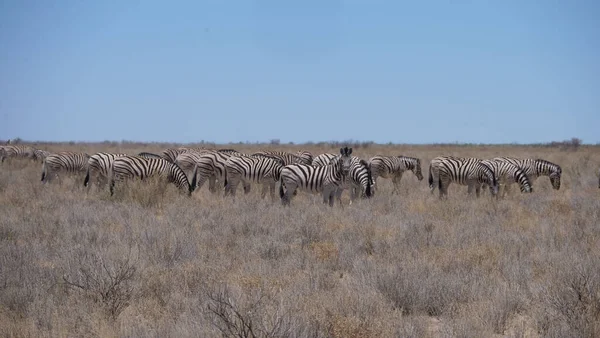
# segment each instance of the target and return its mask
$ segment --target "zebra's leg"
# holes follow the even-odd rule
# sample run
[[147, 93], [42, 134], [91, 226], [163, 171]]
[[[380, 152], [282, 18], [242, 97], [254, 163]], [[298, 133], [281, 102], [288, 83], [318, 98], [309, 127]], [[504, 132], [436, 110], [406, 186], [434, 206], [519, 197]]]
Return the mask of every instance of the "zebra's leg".
[[270, 182], [269, 181], [268, 188], [269, 186], [269, 191], [271, 199], [273, 202], [275, 199], [275, 194], [276, 182], [274, 181]]
[[[284, 206], [289, 205], [290, 205], [291, 199], [294, 195], [294, 193], [297, 189], [297, 185], [295, 183], [291, 182], [289, 183], [284, 185], [283, 183], [281, 184], [280, 189], [280, 194], [282, 203]], [[284, 191], [285, 188], [285, 193]]]
[[[197, 178], [196, 186], [196, 190], [200, 190], [206, 181], [207, 180], [207, 176], [199, 172]], [[210, 191], [210, 186], [209, 189]]]
[[243, 180], [243, 184], [244, 194], [249, 194], [251, 190], [251, 185], [250, 183], [245, 181], [246, 180]]
[[225, 189], [225, 196], [231, 195], [231, 196], [235, 197], [237, 189], [238, 184], [239, 186], [240, 181], [239, 177], [231, 175], [228, 176], [228, 181], [227, 185]]
[[342, 205], [342, 197], [343, 189], [339, 188], [338, 187], [335, 191], [334, 196], [335, 194], [335, 199], [337, 200], [340, 205]]
[[400, 194], [400, 182], [402, 177], [402, 173], [400, 173], [393, 176], [392, 180], [394, 187], [392, 193], [393, 194]]
[[208, 176], [209, 184], [209, 190], [211, 193], [215, 193], [217, 192], [216, 185], [216, 176], [212, 175], [209, 178]]
[[269, 183], [265, 182], [262, 184], [261, 199], [264, 199], [266, 195], [269, 190]]

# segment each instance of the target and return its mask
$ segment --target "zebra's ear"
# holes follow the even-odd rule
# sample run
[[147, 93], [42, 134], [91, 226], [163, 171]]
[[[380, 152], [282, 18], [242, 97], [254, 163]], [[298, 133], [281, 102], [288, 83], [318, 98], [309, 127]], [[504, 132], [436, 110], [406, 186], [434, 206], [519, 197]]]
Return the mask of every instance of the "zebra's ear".
[[340, 148], [340, 154], [343, 155], [344, 155], [345, 152], [345, 148]]
[[347, 155], [350, 156], [352, 153], [352, 148], [349, 148], [347, 151]]

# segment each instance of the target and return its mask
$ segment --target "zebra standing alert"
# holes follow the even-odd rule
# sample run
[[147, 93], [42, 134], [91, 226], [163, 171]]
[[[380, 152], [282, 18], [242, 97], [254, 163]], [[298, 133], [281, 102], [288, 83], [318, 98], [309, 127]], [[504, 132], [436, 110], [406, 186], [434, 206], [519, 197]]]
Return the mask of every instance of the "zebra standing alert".
[[[481, 160], [481, 162], [492, 169], [498, 181], [499, 186], [499, 190], [502, 190], [501, 197], [505, 197], [503, 196], [510, 191], [510, 186], [514, 183], [518, 183], [522, 193], [529, 193], [534, 192], [530, 182], [524, 171], [510, 162], [490, 160]], [[485, 188], [486, 184], [482, 184], [482, 188]]]
[[434, 184], [432, 175], [433, 171], [437, 171], [437, 176], [440, 199], [447, 197], [449, 185], [453, 182], [462, 185], [468, 185], [468, 194], [472, 194], [474, 189], [478, 198], [482, 184], [487, 184], [490, 188], [492, 196], [496, 196], [498, 189], [498, 184], [495, 176], [493, 170], [476, 158], [465, 158], [439, 157], [432, 160], [429, 173], [429, 181], [430, 185]]
[[262, 184], [263, 188], [261, 194], [261, 198], [265, 197], [268, 189], [272, 199], [275, 199], [275, 185], [280, 179], [281, 170], [284, 166], [283, 161], [273, 158], [258, 156], [259, 157], [239, 156], [232, 156], [225, 163], [226, 172], [224, 184], [225, 188], [225, 195], [230, 195], [235, 196], [238, 184], [242, 182], [245, 194], [249, 193], [251, 188], [251, 183]]
[[116, 181], [120, 181], [137, 178], [143, 180], [147, 178], [157, 176], [166, 179], [169, 183], [173, 183], [180, 189], [185, 192], [190, 196], [195, 187], [195, 179], [190, 183], [182, 169], [176, 164], [163, 159], [150, 158], [146, 158], [135, 156], [123, 156], [115, 158], [109, 176], [109, 187], [111, 196], [114, 196], [114, 189]]
[[[344, 189], [348, 189], [350, 193], [350, 204], [360, 196], [364, 198], [369, 198], [373, 196], [373, 187], [374, 183], [372, 178], [370, 166], [366, 161], [357, 157], [352, 157], [350, 170], [348, 175], [345, 179], [337, 194], [338, 202], [341, 203], [341, 195]], [[330, 153], [325, 153], [317, 156], [313, 159], [312, 166], [323, 166], [328, 164], [338, 156]]]
[[90, 156], [86, 153], [70, 152], [59, 152], [48, 156], [43, 160], [42, 169], [41, 182], [49, 182], [61, 172], [72, 173], [81, 173], [86, 172]]
[[86, 175], [84, 181], [84, 186], [89, 186], [90, 179], [92, 179], [95, 177], [96, 184], [101, 185], [105, 184], [110, 172], [110, 170], [116, 157], [127, 156], [127, 154], [116, 154], [103, 152], [99, 152], [91, 156], [88, 161]]
[[521, 159], [510, 157], [498, 157], [493, 159], [496, 161], [512, 163], [522, 169], [528, 177], [532, 184], [539, 176], [549, 176], [550, 181], [553, 189], [560, 190], [562, 170], [560, 166], [554, 163], [541, 159]]
[[330, 207], [334, 205], [334, 198], [338, 188], [343, 184], [344, 176], [348, 175], [350, 169], [352, 148], [345, 147], [340, 149], [340, 155], [329, 165], [318, 167], [314, 167], [309, 165], [299, 164], [286, 165], [281, 171], [280, 195], [283, 205], [289, 205], [294, 192], [298, 189], [315, 193], [322, 193], [324, 203], [329, 203]]
[[371, 174], [375, 183], [378, 177], [387, 178], [391, 177], [394, 186], [392, 194], [400, 194], [400, 182], [404, 172], [407, 171], [412, 171], [420, 182], [423, 178], [420, 159], [412, 157], [402, 156], [375, 156], [370, 159], [369, 162], [371, 169]]

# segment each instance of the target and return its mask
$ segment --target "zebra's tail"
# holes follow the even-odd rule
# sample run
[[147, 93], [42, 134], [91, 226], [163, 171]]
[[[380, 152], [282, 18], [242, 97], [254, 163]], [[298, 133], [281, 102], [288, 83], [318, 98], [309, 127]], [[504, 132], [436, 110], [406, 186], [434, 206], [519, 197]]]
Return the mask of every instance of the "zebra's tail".
[[433, 179], [432, 167], [430, 164], [429, 168], [429, 172], [428, 181], [430, 189], [433, 189], [434, 187], [433, 182], [434, 184]]
[[371, 166], [369, 163], [367, 166], [367, 185], [365, 193], [366, 197], [368, 198], [372, 197], [372, 177]]
[[280, 198], [284, 199], [283, 198], [285, 194], [284, 188], [284, 184], [283, 179], [280, 179], [279, 190], [279, 194]]
[[84, 186], [87, 187], [89, 182], [90, 176], [90, 172], [89, 165], [86, 171], [86, 175], [84, 181]]
[[44, 182], [46, 178], [47, 175], [46, 160], [44, 160], [42, 166], [42, 170], [41, 181]]

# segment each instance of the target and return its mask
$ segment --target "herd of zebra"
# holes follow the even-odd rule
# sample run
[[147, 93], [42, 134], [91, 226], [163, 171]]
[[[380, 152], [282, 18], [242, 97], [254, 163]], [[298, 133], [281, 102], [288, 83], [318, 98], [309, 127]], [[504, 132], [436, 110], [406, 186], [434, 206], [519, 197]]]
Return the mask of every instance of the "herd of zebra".
[[[164, 178], [189, 195], [208, 181], [208, 190], [213, 193], [218, 193], [217, 181], [226, 196], [235, 196], [238, 185], [242, 183], [244, 192], [249, 194], [252, 184], [262, 185], [262, 198], [269, 192], [272, 199], [276, 199], [275, 192], [279, 184], [279, 196], [283, 205], [288, 205], [298, 190], [322, 194], [323, 202], [333, 206], [336, 198], [340, 204], [343, 190], [350, 190], [350, 204], [358, 198], [371, 198], [376, 190], [378, 178], [391, 178], [393, 185], [392, 194], [399, 194], [400, 181], [404, 172], [411, 171], [420, 182], [423, 178], [420, 159], [406, 156], [375, 156], [367, 160], [352, 155], [352, 148], [341, 148], [339, 154], [325, 153], [314, 157], [310, 152], [301, 150], [295, 153], [272, 151], [263, 151], [247, 154], [232, 149], [178, 148], [169, 148], [158, 154], [144, 152], [135, 155], [101, 152], [91, 155], [75, 152], [64, 152], [52, 153], [25, 145], [8, 145], [0, 146], [0, 162], [4, 163], [5, 159], [22, 158], [42, 163], [41, 182], [48, 182], [61, 173], [85, 173], [84, 186], [95, 184], [102, 186], [108, 185], [112, 197], [116, 183], [135, 178], [144, 179], [154, 176]], [[439, 156], [430, 161], [428, 184], [432, 193], [438, 188], [440, 198], [446, 198], [450, 183], [468, 186], [468, 194], [475, 192], [478, 198], [483, 188], [489, 188], [492, 196], [505, 196], [513, 183], [518, 184], [522, 193], [533, 193], [532, 182], [541, 176], [548, 176], [554, 189], [560, 189], [562, 169], [559, 165], [542, 159], [520, 159], [508, 157], [499, 157], [491, 159], [466, 158], [449, 156]], [[600, 170], [598, 174], [600, 187]]]

